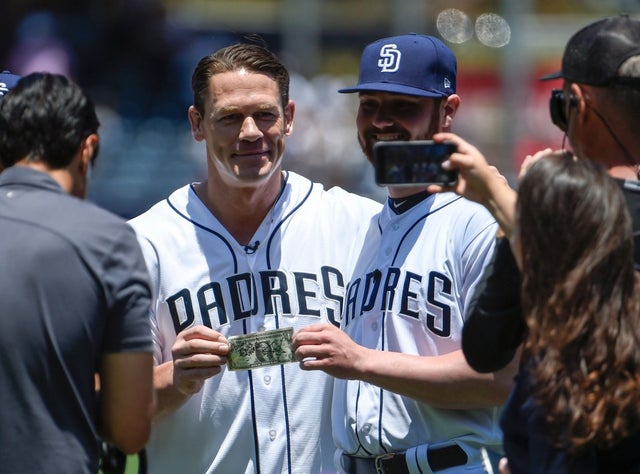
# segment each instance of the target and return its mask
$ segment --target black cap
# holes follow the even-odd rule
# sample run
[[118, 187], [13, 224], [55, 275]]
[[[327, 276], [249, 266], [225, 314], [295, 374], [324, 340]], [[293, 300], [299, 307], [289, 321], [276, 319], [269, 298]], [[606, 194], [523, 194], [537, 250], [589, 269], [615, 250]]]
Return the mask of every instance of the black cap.
[[573, 82], [596, 86], [608, 86], [618, 84], [640, 86], [640, 77], [619, 77], [618, 69], [629, 58], [640, 54], [640, 20], [630, 18], [628, 15], [617, 15], [601, 19], [581, 29], [570, 38], [565, 48], [562, 60], [562, 71], [544, 76], [540, 80], [547, 80], [561, 78]]

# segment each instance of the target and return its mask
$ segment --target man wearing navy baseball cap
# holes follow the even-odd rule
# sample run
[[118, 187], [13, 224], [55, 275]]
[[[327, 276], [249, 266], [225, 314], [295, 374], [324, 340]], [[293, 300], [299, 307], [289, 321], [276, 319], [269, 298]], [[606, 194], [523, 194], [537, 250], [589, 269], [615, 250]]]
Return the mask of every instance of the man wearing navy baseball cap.
[[[398, 186], [387, 185], [389, 196], [381, 213], [373, 220], [346, 291], [340, 330], [330, 325], [308, 326], [293, 338], [303, 368], [324, 370], [335, 377], [333, 408], [333, 435], [338, 449], [336, 459], [340, 473], [390, 472], [397, 473], [438, 472], [475, 474], [486, 473], [483, 462], [491, 457], [495, 465], [502, 452], [502, 437], [498, 424], [500, 409], [512, 387], [515, 365], [495, 374], [478, 374], [467, 365], [459, 345], [467, 306], [483, 270], [493, 254], [498, 225], [485, 208], [452, 193], [429, 194], [426, 183], [413, 181]], [[438, 38], [416, 33], [380, 39], [366, 46], [362, 55], [358, 84], [338, 91], [360, 95], [356, 122], [358, 140], [368, 160], [375, 165], [375, 152], [386, 142], [430, 140], [435, 133], [450, 130], [461, 101], [456, 92], [457, 61], [452, 51]]]
[[425, 35], [411, 34], [378, 40], [367, 46], [363, 52], [359, 80], [356, 86], [339, 90], [342, 93], [369, 91], [381, 91], [433, 98], [448, 97], [456, 92], [457, 61], [452, 51], [437, 38]]
[[[362, 55], [358, 84], [353, 87], [340, 89], [341, 93], [360, 93], [360, 105], [358, 117], [358, 139], [368, 159], [373, 163], [373, 146], [377, 141], [388, 140], [419, 140], [430, 139], [435, 132], [449, 129], [460, 103], [460, 99], [456, 92], [457, 60], [452, 51], [438, 38], [431, 36], [411, 33], [411, 34], [380, 39], [366, 46]], [[421, 111], [429, 114], [429, 117], [419, 117], [407, 124], [407, 117], [402, 114], [402, 127], [399, 122], [391, 127], [396, 133], [388, 137], [379, 137], [371, 132], [388, 131], [389, 127], [369, 127], [366, 123], [370, 104], [385, 105], [384, 98], [391, 99], [395, 102], [399, 99], [420, 106]], [[407, 194], [406, 190], [390, 189], [390, 195]], [[431, 120], [431, 115], [437, 116], [439, 120]]]
[[11, 73], [5, 70], [0, 73], [0, 99], [11, 89], [16, 85], [20, 78], [20, 76]]

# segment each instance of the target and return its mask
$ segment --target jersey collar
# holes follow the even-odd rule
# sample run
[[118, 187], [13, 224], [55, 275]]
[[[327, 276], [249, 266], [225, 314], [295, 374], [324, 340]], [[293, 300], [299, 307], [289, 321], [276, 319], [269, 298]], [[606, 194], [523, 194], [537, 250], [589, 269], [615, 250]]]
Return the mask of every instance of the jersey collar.
[[399, 215], [407, 211], [428, 198], [432, 194], [426, 191], [422, 191], [415, 194], [406, 197], [398, 198], [388, 198], [388, 204], [390, 208], [395, 214]]

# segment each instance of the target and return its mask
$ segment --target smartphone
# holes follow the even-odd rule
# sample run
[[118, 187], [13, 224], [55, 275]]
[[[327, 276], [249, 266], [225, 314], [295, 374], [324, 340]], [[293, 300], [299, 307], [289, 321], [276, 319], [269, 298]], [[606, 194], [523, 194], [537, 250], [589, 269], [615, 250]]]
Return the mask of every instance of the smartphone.
[[458, 170], [444, 170], [441, 165], [449, 156], [457, 150], [457, 146], [451, 142], [436, 143], [431, 140], [421, 140], [419, 141], [400, 141], [378, 142], [374, 145], [373, 151], [376, 183], [383, 186], [410, 186], [436, 184], [446, 186], [456, 185], [458, 178]]

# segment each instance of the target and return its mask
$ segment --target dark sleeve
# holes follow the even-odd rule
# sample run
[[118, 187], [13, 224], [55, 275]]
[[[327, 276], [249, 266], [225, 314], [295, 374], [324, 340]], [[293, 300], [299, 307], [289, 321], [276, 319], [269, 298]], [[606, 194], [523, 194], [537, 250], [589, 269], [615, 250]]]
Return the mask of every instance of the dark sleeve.
[[518, 347], [524, 339], [526, 328], [522, 312], [520, 298], [520, 274], [507, 238], [499, 238], [496, 246], [496, 250], [490, 264], [486, 267], [472, 299], [462, 333], [462, 350], [469, 365], [475, 370], [482, 373], [494, 372], [506, 366], [513, 358]]
[[151, 293], [149, 277], [144, 259], [133, 229], [128, 224], [124, 224], [119, 227], [119, 232], [114, 231], [113, 240], [113, 245], [104, 263], [104, 272], [103, 279], [108, 295], [108, 307], [109, 315], [105, 338], [105, 352], [151, 352], [153, 348], [150, 323]]

